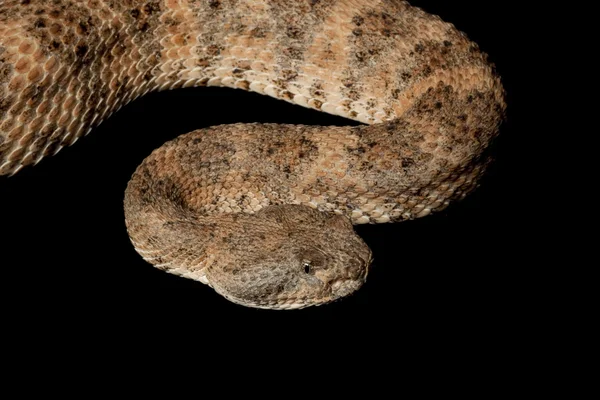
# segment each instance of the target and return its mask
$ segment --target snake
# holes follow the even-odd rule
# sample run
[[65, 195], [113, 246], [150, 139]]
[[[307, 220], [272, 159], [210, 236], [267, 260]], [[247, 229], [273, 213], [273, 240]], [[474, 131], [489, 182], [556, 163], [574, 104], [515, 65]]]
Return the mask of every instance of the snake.
[[135, 170], [126, 188], [123, 202], [126, 228], [135, 250], [155, 268], [206, 284], [228, 300], [247, 307], [288, 310], [329, 303], [356, 292], [366, 281], [373, 259], [370, 249], [354, 230], [354, 225], [397, 222], [423, 217], [446, 208], [475, 190], [490, 161], [490, 148], [506, 115], [505, 91], [495, 67], [481, 49], [453, 25], [401, 0], [4, 0], [0, 2], [0, 175], [11, 175], [77, 141], [121, 107], [148, 92], [186, 87], [219, 86], [245, 90], [359, 122], [349, 126], [323, 126], [249, 123], [214, 126], [184, 134], [155, 149]]

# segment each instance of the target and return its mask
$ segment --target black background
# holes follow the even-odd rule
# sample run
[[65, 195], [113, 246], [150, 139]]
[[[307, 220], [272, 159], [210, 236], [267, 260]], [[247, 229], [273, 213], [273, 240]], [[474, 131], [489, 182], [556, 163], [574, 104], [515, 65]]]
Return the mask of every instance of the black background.
[[355, 228], [373, 250], [375, 261], [367, 283], [355, 295], [330, 305], [286, 312], [249, 309], [228, 302], [205, 285], [161, 272], [142, 260], [131, 246], [125, 229], [122, 206], [123, 191], [136, 166], [155, 148], [180, 134], [211, 125], [239, 122], [266, 122], [345, 125], [350, 122], [252, 93], [220, 88], [198, 88], [151, 94], [123, 108], [88, 136], [35, 167], [26, 168], [13, 177], [0, 179], [2, 302], [2, 313], [7, 331], [21, 338], [54, 333], [66, 342], [85, 341], [97, 336], [126, 342], [147, 339], [181, 344], [207, 340], [205, 334], [221, 330], [247, 338], [251, 332], [272, 332], [280, 338], [294, 332], [307, 330], [321, 337], [344, 337], [348, 340], [375, 343], [382, 337], [408, 340], [406, 346], [425, 339], [435, 343], [491, 341], [502, 348], [535, 314], [535, 299], [529, 298], [527, 272], [533, 256], [528, 250], [535, 225], [529, 216], [537, 195], [528, 183], [533, 173], [529, 147], [534, 141], [530, 118], [531, 90], [527, 82], [528, 72], [535, 67], [523, 61], [523, 54], [531, 55], [527, 33], [523, 31], [524, 15], [517, 2], [449, 1], [415, 1], [411, 2], [453, 23], [487, 52], [501, 74], [508, 96], [508, 117], [493, 151], [497, 160], [477, 191], [463, 201], [438, 214], [399, 224], [360, 226]]

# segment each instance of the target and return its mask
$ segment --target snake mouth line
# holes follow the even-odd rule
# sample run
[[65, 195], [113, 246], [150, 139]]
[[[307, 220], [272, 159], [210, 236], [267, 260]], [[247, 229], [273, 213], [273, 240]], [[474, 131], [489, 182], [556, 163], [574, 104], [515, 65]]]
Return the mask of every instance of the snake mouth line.
[[356, 280], [348, 278], [343, 278], [326, 285], [324, 296], [316, 298], [299, 298], [294, 296], [283, 298], [273, 298], [262, 301], [250, 300], [233, 296], [217, 286], [212, 286], [215, 291], [231, 302], [247, 307], [274, 310], [294, 310], [306, 308], [312, 306], [318, 306], [330, 303], [335, 302], [357, 291], [365, 281], [364, 278]]
[[249, 301], [232, 296], [222, 292], [215, 288], [216, 291], [230, 301], [243, 306], [248, 307], [273, 310], [291, 310], [300, 309], [312, 306], [317, 306], [331, 302], [334, 299], [328, 299], [324, 301], [303, 299], [303, 300], [291, 297], [284, 299], [276, 299], [261, 301]]

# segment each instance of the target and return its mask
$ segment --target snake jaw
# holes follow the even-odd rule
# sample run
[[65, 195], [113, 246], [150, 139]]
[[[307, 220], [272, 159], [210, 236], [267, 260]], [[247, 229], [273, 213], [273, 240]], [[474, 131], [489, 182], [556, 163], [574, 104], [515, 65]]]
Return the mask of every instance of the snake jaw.
[[337, 301], [357, 291], [366, 281], [371, 260], [370, 256], [365, 267], [356, 276], [335, 278], [327, 282], [325, 282], [314, 276], [304, 277], [303, 281], [308, 282], [311, 287], [318, 286], [319, 288], [316, 293], [308, 294], [301, 289], [294, 293], [274, 295], [263, 299], [252, 299], [236, 296], [222, 287], [212, 284], [211, 286], [216, 292], [232, 302], [247, 307], [274, 310], [294, 310], [306, 308], [312, 306], [318, 306]]
[[309, 307], [314, 305], [317, 306], [330, 302], [332, 300], [324, 301], [318, 301], [315, 299], [306, 298], [302, 299], [294, 297], [276, 298], [261, 300], [251, 300], [235, 296], [218, 286], [212, 285], [213, 289], [219, 294], [228, 300], [236, 304], [247, 307], [253, 308], [273, 310], [295, 310]]
[[218, 285], [210, 285], [217, 293], [234, 303], [247, 307], [274, 310], [294, 310], [306, 308], [312, 306], [318, 306], [337, 301], [357, 291], [366, 281], [366, 273], [361, 279], [341, 278], [329, 283], [321, 282], [321, 289], [318, 296], [295, 295], [296, 293], [291, 295], [275, 296], [262, 300], [242, 298], [234, 295]]

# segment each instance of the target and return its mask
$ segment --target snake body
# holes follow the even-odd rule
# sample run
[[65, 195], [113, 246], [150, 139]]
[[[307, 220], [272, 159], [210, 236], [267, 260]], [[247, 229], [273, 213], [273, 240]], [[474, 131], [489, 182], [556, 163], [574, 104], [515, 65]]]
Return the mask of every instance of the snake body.
[[247, 90], [365, 123], [354, 127], [236, 124], [194, 131], [164, 144], [140, 164], [129, 183], [124, 200], [126, 224], [132, 242], [140, 255], [158, 268], [205, 283], [230, 300], [249, 307], [291, 309], [326, 303], [354, 292], [366, 280], [372, 252], [354, 232], [351, 224], [393, 222], [425, 216], [470, 193], [488, 163], [485, 150], [496, 135], [505, 111], [503, 87], [484, 53], [451, 24], [399, 0], [5, 0], [0, 2], [0, 175], [10, 175], [75, 142], [126, 103], [150, 91], [195, 86], [222, 86]]

